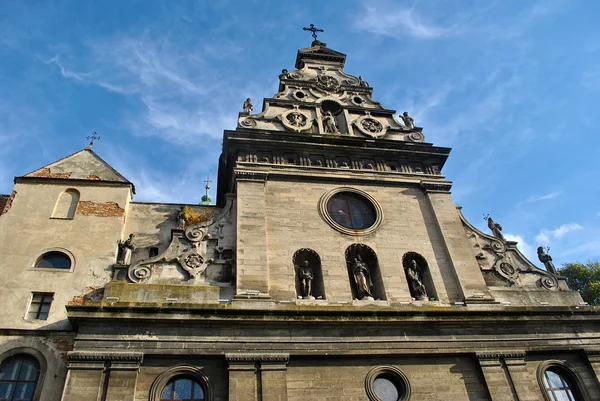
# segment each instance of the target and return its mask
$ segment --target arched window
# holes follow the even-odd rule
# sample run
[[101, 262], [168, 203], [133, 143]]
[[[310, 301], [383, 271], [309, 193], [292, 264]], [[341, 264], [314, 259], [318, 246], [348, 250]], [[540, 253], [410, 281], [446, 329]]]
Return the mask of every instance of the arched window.
[[66, 189], [59, 197], [56, 203], [52, 217], [54, 218], [69, 219], [73, 219], [76, 211], [80, 196], [79, 192], [75, 189]]
[[546, 401], [586, 401], [591, 400], [580, 377], [574, 369], [563, 361], [546, 361], [539, 366], [538, 371], [538, 382], [541, 388]]
[[182, 365], [169, 368], [156, 377], [150, 389], [149, 401], [213, 401], [214, 399], [212, 387], [207, 375], [199, 367], [187, 365]]
[[71, 259], [68, 255], [62, 252], [58, 251], [51, 251], [45, 253], [39, 257], [35, 264], [36, 269], [37, 268], [65, 269], [66, 270], [70, 269], [72, 264]]
[[199, 382], [192, 377], [188, 376], [177, 376], [169, 381], [162, 391], [160, 401], [204, 401], [205, 397], [204, 390]]
[[25, 354], [18, 354], [4, 360], [0, 366], [0, 400], [5, 401], [29, 401], [33, 400], [40, 373], [40, 365], [36, 358]]

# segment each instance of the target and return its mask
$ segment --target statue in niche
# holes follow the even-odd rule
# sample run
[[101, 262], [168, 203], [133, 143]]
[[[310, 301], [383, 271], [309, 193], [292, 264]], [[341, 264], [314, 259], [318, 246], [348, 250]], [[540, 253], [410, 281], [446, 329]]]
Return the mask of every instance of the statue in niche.
[[131, 261], [132, 253], [135, 248], [133, 241], [133, 234], [130, 234], [127, 240], [123, 241], [119, 241], [119, 256], [116, 262], [121, 265], [131, 265]]
[[546, 271], [552, 274], [557, 274], [557, 271], [553, 263], [552, 258], [550, 255], [545, 252], [543, 247], [539, 246], [537, 249], [537, 254], [540, 261], [544, 264]]
[[419, 271], [420, 271], [419, 267], [415, 259], [411, 260], [407, 269], [407, 276], [409, 280], [410, 287], [411, 293], [415, 299], [420, 300], [427, 300], [428, 298], [427, 292], [425, 287], [421, 280]]
[[279, 79], [289, 79], [290, 77], [289, 73], [287, 69], [282, 69], [282, 71], [280, 75], [279, 74]]
[[332, 111], [327, 111], [326, 114], [323, 119], [323, 123], [324, 131], [327, 133], [334, 133], [338, 132], [338, 130], [335, 119], [331, 112]]
[[505, 239], [502, 233], [502, 226], [499, 224], [494, 222], [492, 218], [491, 217], [487, 217], [488, 226], [492, 232], [493, 236], [499, 239], [504, 242], [506, 240]]
[[405, 127], [407, 128], [414, 129], [415, 127], [414, 123], [414, 119], [405, 111], [402, 115], [401, 118]]
[[371, 279], [369, 270], [366, 264], [362, 260], [361, 256], [357, 255], [354, 259], [353, 265], [352, 269], [357, 290], [357, 296], [360, 301], [365, 298], [369, 298], [373, 299], [373, 296], [371, 290], [373, 286]]
[[177, 225], [177, 229], [183, 230], [184, 229], [185, 229], [186, 222], [184, 209], [182, 207], [179, 213], [178, 212], [177, 221], [178, 221]]
[[314, 274], [312, 268], [310, 268], [309, 263], [306, 259], [301, 265], [297, 266], [296, 265], [300, 281], [302, 294], [300, 298], [309, 299], [315, 299], [312, 295], [312, 282], [314, 278]]
[[243, 109], [245, 113], [251, 114], [253, 110], [253, 106], [251, 102], [251, 98], [247, 98], [243, 105]]

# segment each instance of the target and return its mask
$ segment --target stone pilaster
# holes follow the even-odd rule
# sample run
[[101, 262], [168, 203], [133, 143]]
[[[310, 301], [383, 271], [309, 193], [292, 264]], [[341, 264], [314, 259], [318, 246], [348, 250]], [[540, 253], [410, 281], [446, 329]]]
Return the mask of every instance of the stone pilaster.
[[479, 354], [478, 352], [477, 356], [481, 370], [485, 379], [485, 383], [492, 401], [519, 401], [515, 398], [510, 377], [503, 360], [499, 354]]
[[289, 360], [289, 354], [267, 353], [238, 353], [234, 354], [226, 354], [226, 358], [229, 364], [229, 401], [253, 400], [268, 401], [287, 401], [287, 383], [286, 379], [287, 369], [287, 364]]
[[242, 298], [256, 298], [267, 295], [269, 291], [269, 278], [267, 248], [265, 187], [266, 183], [266, 174], [245, 172], [236, 175], [237, 215], [236, 239], [237, 243], [236, 272], [236, 280], [237, 286], [236, 295]]
[[136, 382], [140, 364], [143, 359], [143, 354], [138, 352], [108, 352], [86, 351], [71, 351], [68, 355], [69, 361], [67, 379], [62, 401], [133, 401], [135, 397]]
[[597, 385], [600, 387], [600, 349], [595, 349], [593, 350], [585, 350], [585, 354], [593, 370]]

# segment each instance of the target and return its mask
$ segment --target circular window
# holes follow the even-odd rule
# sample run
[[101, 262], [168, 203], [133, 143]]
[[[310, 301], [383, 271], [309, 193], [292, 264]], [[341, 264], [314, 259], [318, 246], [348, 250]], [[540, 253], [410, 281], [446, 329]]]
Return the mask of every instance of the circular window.
[[407, 401], [410, 397], [410, 385], [406, 376], [402, 371], [392, 366], [384, 366], [374, 368], [367, 374], [365, 382], [366, 390], [369, 399], [373, 401]]
[[356, 96], [353, 99], [353, 101], [357, 104], [362, 104], [363, 102], [363, 101], [360, 97]]
[[381, 209], [374, 198], [362, 191], [351, 188], [340, 188], [326, 193], [321, 200], [320, 207], [321, 212], [324, 218], [332, 227], [341, 232], [347, 234], [367, 234], [372, 232], [377, 228], [381, 221], [382, 217], [382, 213]]
[[305, 96], [305, 94], [301, 91], [297, 91], [295, 94], [296, 97], [300, 99], [304, 98]]
[[71, 260], [69, 256], [61, 252], [57, 251], [52, 251], [44, 254], [36, 261], [35, 267], [40, 268], [66, 269], [71, 269]]

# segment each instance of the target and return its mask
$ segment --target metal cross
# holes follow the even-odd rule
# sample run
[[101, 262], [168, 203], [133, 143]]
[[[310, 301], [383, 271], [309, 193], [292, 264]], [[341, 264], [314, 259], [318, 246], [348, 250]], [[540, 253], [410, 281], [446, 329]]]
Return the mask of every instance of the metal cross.
[[305, 31], [310, 31], [312, 32], [312, 36], [314, 40], [317, 40], [317, 33], [315, 32], [324, 32], [324, 30], [322, 29], [318, 29], [313, 25], [315, 24], [310, 24], [310, 28], [303, 27], [305, 28], [302, 29]]
[[206, 189], [209, 189], [210, 187], [210, 185], [209, 184], [213, 181], [209, 178], [208, 178], [204, 181], [206, 184]]
[[89, 146], [92, 147], [94, 143], [94, 141], [99, 140], [100, 140], [100, 135], [97, 134], [97, 132], [93, 132], [91, 136], [87, 136], [86, 139], [90, 140], [90, 142]]

